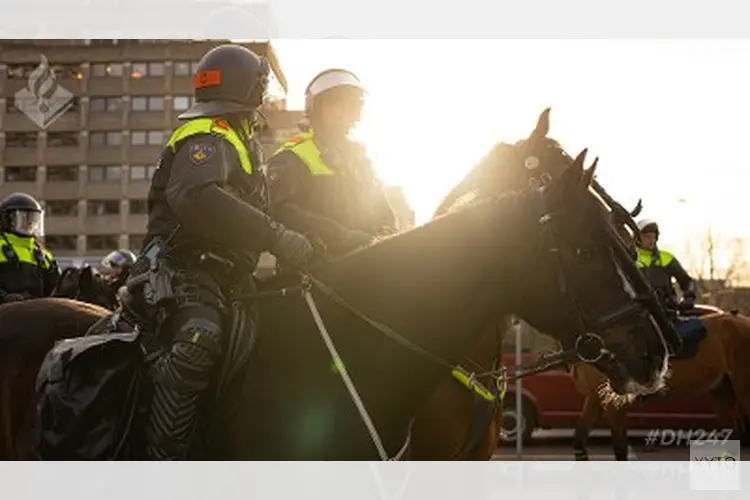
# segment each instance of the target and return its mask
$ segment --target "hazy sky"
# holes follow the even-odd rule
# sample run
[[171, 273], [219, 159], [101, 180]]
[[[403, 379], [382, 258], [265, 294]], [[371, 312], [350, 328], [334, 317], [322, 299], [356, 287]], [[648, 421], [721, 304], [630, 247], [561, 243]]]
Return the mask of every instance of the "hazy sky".
[[561, 141], [573, 156], [584, 147], [600, 157], [599, 180], [624, 204], [634, 204], [640, 196], [644, 198], [644, 215], [662, 222], [664, 244], [682, 253], [687, 235], [699, 235], [711, 222], [723, 236], [750, 237], [745, 217], [747, 210], [748, 117], [750, 113], [750, 41], [627, 41], [375, 40], [283, 41], [273, 42], [290, 83], [289, 107], [301, 108], [303, 89], [315, 73], [330, 67], [345, 67], [358, 73], [369, 89], [369, 101], [360, 132], [380, 173], [386, 182], [402, 185], [420, 223], [428, 219], [441, 198], [496, 141], [520, 139], [532, 129], [539, 112], [546, 106], [552, 106], [551, 136]]

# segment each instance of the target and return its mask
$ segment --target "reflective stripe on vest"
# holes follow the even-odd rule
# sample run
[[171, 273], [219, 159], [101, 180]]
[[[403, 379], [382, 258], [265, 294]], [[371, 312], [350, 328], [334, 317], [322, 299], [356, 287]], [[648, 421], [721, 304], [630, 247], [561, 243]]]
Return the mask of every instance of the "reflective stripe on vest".
[[638, 248], [638, 258], [636, 262], [637, 267], [641, 268], [656, 267], [667, 267], [674, 257], [670, 252], [660, 250], [658, 258], [654, 263], [653, 252], [649, 250], [641, 248]]
[[[23, 237], [10, 233], [4, 233], [2, 238], [0, 238], [0, 244], [3, 248], [0, 252], [0, 263], [6, 263], [11, 261], [13, 253], [18, 258], [19, 262], [30, 264], [36, 267], [40, 267], [40, 263], [43, 269], [49, 269], [53, 260], [51, 253], [37, 244], [36, 240], [32, 237]], [[37, 261], [36, 252], [40, 252], [41, 262]], [[11, 251], [11, 260], [5, 252]], [[11, 247], [7, 250], [6, 251], [6, 247]]]
[[225, 139], [234, 147], [238, 154], [243, 170], [248, 174], [252, 174], [252, 167], [248, 150], [245, 144], [237, 133], [222, 120], [218, 120], [209, 118], [199, 118], [189, 121], [179, 127], [174, 131], [167, 144], [175, 153], [177, 143], [197, 134], [212, 134], [217, 135]]
[[329, 168], [323, 161], [319, 150], [312, 139], [314, 134], [311, 132], [305, 132], [287, 141], [275, 154], [287, 150], [293, 152], [308, 168], [312, 175], [316, 175], [327, 176], [334, 175], [334, 171]]

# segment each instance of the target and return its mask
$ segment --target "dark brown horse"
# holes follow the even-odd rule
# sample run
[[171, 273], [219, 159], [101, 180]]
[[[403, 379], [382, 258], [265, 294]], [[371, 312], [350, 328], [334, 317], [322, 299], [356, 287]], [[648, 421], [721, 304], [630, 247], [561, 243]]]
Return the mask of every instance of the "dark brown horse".
[[[413, 416], [488, 326], [495, 323], [499, 312], [514, 313], [555, 336], [567, 348], [577, 345], [585, 331], [598, 331], [611, 355], [597, 361], [621, 391], [653, 392], [661, 385], [666, 354], [661, 333], [645, 315], [640, 298], [630, 295], [622, 267], [633, 263], [613, 256], [613, 243], [600, 207], [587, 193], [593, 172], [583, 173], [582, 156], [543, 192], [533, 191], [492, 199], [448, 215], [316, 269], [312, 296], [345, 365], [337, 362], [332, 372], [330, 358], [306, 304], [301, 298], [268, 298], [259, 303], [262, 326], [252, 360], [214, 405], [202, 433], [203, 458], [260, 459], [371, 459], [374, 455], [373, 436], [366, 431], [339, 376], [343, 366], [351, 375], [377, 429], [384, 449], [393, 454], [401, 447]], [[362, 315], [377, 319], [370, 323]]]
[[[457, 459], [486, 461], [494, 455], [502, 423], [502, 403], [499, 396], [492, 400], [485, 399], [475, 392], [468, 389], [456, 379], [443, 382], [418, 413], [414, 426], [412, 455], [417, 459], [446, 460]], [[550, 125], [550, 109], [545, 109], [539, 117], [535, 128], [528, 138], [513, 145], [499, 142], [444, 198], [432, 218], [439, 217], [468, 203], [528, 186], [540, 187], [558, 177], [572, 161], [556, 140], [547, 137]], [[479, 373], [491, 372], [500, 362], [506, 332], [511, 318], [506, 316], [485, 331], [462, 364]], [[632, 246], [634, 226], [632, 218], [637, 216], [642, 207], [640, 201], [634, 211], [628, 212], [594, 181], [594, 190], [610, 210], [610, 220], [627, 248]], [[490, 376], [479, 377], [488, 388], [496, 385]]]

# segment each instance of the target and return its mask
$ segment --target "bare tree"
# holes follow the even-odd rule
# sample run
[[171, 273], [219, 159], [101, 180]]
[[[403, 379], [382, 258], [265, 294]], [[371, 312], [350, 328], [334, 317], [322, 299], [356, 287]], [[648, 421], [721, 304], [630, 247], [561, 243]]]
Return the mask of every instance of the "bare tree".
[[735, 237], [729, 238], [720, 236], [713, 227], [709, 227], [695, 245], [688, 242], [686, 254], [687, 258], [686, 266], [688, 270], [697, 281], [702, 296], [702, 300], [711, 303], [715, 303], [716, 295], [723, 290], [737, 286], [748, 274], [750, 267], [745, 257], [746, 243], [742, 238]]

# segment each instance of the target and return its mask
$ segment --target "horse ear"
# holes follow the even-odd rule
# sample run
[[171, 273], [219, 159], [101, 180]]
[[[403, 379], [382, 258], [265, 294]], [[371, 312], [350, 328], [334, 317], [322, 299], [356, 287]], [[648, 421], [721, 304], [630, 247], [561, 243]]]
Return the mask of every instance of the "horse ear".
[[530, 135], [529, 139], [539, 139], [546, 138], [549, 131], [550, 123], [550, 119], [549, 117], [551, 109], [549, 107], [544, 110], [540, 114], [535, 128]]
[[630, 212], [630, 216], [633, 218], [637, 217], [641, 212], [643, 208], [642, 201], [642, 199], [639, 199], [635, 208]]
[[561, 173], [560, 178], [562, 184], [569, 187], [576, 187], [580, 186], [583, 180], [584, 172], [583, 166], [588, 149], [584, 149], [575, 159], [571, 165], [569, 166]]
[[599, 158], [597, 157], [589, 169], [584, 171], [582, 180], [582, 184], [585, 189], [588, 189], [591, 185], [594, 179], [595, 174], [598, 163]]

